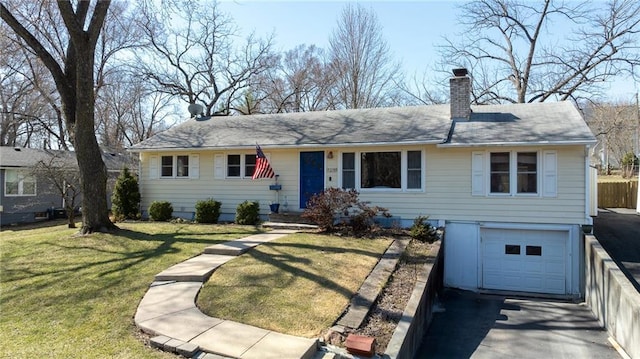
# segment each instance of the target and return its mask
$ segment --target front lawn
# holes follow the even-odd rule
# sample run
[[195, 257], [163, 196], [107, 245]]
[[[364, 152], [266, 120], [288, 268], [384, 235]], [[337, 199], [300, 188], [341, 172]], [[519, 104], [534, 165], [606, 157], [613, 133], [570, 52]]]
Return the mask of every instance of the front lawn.
[[202, 311], [214, 317], [228, 319], [282, 333], [308, 337], [318, 337], [323, 329], [329, 328], [347, 306], [351, 297], [358, 289], [390, 243], [390, 239], [366, 239], [303, 233], [299, 233], [259, 246], [238, 258], [229, 262], [216, 271], [201, 291], [197, 303]]
[[139, 302], [156, 274], [174, 264], [201, 253], [206, 246], [257, 233], [252, 226], [179, 224], [143, 222], [118, 224], [123, 230], [113, 234], [96, 234], [76, 238], [77, 229], [69, 229], [64, 225], [36, 228], [3, 228], [0, 235], [0, 357], [15, 358], [175, 358], [175, 356], [147, 348], [136, 337], [137, 331], [133, 323], [133, 316]]

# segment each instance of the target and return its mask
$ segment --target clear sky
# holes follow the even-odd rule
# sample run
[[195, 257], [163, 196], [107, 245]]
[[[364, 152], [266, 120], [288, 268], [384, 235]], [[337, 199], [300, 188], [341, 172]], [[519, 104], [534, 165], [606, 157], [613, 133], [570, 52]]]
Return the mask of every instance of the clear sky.
[[[396, 59], [402, 62], [405, 74], [411, 76], [416, 73], [420, 75], [432, 68], [431, 64], [439, 60], [436, 45], [442, 43], [442, 37], [446, 35], [452, 37], [456, 34], [456, 12], [462, 1], [359, 1], [363, 5], [374, 10], [383, 28], [383, 33]], [[220, 10], [230, 15], [244, 34], [254, 30], [257, 35], [263, 37], [275, 33], [276, 49], [283, 51], [289, 50], [300, 44], [313, 44], [324, 49], [328, 48], [328, 39], [346, 2], [342, 1], [266, 1], [222, 0], [219, 4]], [[620, 79], [609, 85], [609, 95], [612, 99], [629, 101], [638, 90], [639, 85], [628, 79]]]

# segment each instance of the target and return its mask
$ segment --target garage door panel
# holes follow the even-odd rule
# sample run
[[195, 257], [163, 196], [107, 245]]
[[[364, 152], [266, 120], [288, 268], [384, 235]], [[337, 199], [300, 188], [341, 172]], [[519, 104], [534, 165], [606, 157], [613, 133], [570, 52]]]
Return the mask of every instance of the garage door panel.
[[566, 264], [568, 260], [567, 251], [569, 236], [568, 231], [523, 230], [504, 229], [481, 229], [482, 249], [481, 259], [482, 267], [482, 288], [560, 294], [566, 294]]

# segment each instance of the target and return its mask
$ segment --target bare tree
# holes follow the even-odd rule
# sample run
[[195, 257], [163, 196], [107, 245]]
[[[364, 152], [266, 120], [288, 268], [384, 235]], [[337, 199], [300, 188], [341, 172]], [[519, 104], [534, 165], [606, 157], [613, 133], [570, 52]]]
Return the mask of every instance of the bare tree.
[[142, 14], [142, 25], [150, 51], [139, 59], [145, 76], [156, 84], [157, 90], [191, 103], [198, 103], [204, 106], [204, 115], [228, 115], [232, 103], [241, 96], [249, 85], [249, 80], [272, 66], [274, 59], [271, 54], [271, 39], [261, 40], [250, 34], [242, 46], [233, 42], [236, 32], [232, 19], [219, 11], [216, 3], [191, 1], [165, 1], [160, 9], [152, 2], [147, 3]]
[[336, 80], [335, 87], [337, 100], [341, 108], [362, 108], [379, 107], [391, 104], [397, 99], [399, 93], [396, 84], [400, 75], [400, 66], [393, 59], [386, 41], [383, 36], [382, 28], [373, 10], [368, 10], [359, 4], [353, 5], [348, 3], [345, 7], [329, 40], [330, 46], [329, 54], [331, 61], [332, 74]]
[[[463, 30], [453, 38], [447, 38], [441, 49], [443, 61], [449, 70], [452, 64], [469, 67], [474, 77], [474, 99], [476, 103], [491, 103], [508, 102], [517, 103], [543, 101], [550, 99], [562, 100], [595, 95], [603, 82], [623, 74], [633, 75], [640, 62], [640, 53], [638, 49], [638, 32], [640, 28], [640, 2], [633, 0], [610, 0], [605, 4], [598, 2], [571, 2], [547, 0], [540, 2], [497, 0], [477, 0], [461, 6]], [[569, 32], [557, 26], [558, 22], [570, 25]]]
[[97, 125], [97, 132], [99, 136], [101, 145], [110, 149], [120, 151], [127, 147], [149, 138], [166, 127], [170, 111], [175, 110], [170, 102], [170, 96], [157, 92], [144, 81], [139, 81], [139, 75], [128, 71], [116, 71], [105, 77], [106, 81], [102, 88], [96, 103], [98, 109], [96, 117]]
[[56, 85], [57, 92], [60, 96], [66, 127], [74, 146], [81, 177], [81, 185], [83, 196], [83, 225], [80, 233], [89, 233], [95, 231], [107, 231], [117, 227], [109, 220], [106, 193], [107, 172], [96, 137], [94, 113], [95, 107], [94, 84], [94, 70], [96, 46], [110, 5], [108, 0], [98, 1], [93, 4], [89, 1], [81, 1], [74, 4], [70, 1], [60, 0], [57, 4], [60, 22], [64, 23], [64, 32], [60, 32], [61, 39], [67, 38], [64, 51], [52, 45], [52, 41], [39, 31], [37, 26], [33, 26], [17, 11], [20, 21], [4, 3], [0, 3], [0, 16], [42, 62], [49, 71]]
[[[299, 45], [280, 56], [278, 65], [255, 77], [251, 82], [251, 98], [243, 98], [242, 107], [246, 109], [250, 99], [254, 106], [254, 111], [272, 113], [318, 111], [331, 109], [335, 107], [331, 91], [335, 80], [331, 73], [330, 65], [323, 50], [313, 45], [304, 45]], [[237, 109], [241, 113], [246, 113]]]
[[620, 102], [616, 103], [592, 103], [586, 106], [585, 112], [585, 116], [587, 123], [594, 134], [598, 139], [602, 148], [603, 154], [602, 165], [605, 170], [609, 170], [611, 166], [616, 167], [621, 165], [623, 157], [627, 154], [634, 151], [638, 111], [635, 103], [625, 102]]
[[67, 215], [68, 223], [68, 228], [76, 228], [75, 221], [76, 202], [77, 198], [80, 194], [80, 174], [74, 163], [70, 152], [66, 151], [47, 151], [48, 156], [37, 162], [33, 169], [33, 175], [39, 178], [45, 178], [47, 182], [51, 184], [53, 188], [61, 198]]

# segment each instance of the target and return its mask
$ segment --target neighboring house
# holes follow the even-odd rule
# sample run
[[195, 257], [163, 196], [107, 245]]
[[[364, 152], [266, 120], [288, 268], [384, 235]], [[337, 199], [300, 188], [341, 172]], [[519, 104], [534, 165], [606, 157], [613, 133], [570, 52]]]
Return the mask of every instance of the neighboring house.
[[[2, 192], [0, 196], [0, 226], [32, 222], [49, 218], [53, 208], [59, 211], [65, 207], [64, 199], [52, 180], [35, 168], [43, 162], [46, 166], [77, 170], [77, 164], [74, 152], [64, 151], [0, 146], [0, 181], [2, 185]], [[109, 204], [113, 185], [122, 168], [126, 165], [135, 172], [137, 164], [131, 167], [132, 162], [128, 154], [103, 153], [103, 157], [109, 173], [108, 190]], [[81, 206], [81, 194], [75, 200], [76, 207]]]
[[[583, 241], [583, 226], [591, 226], [590, 207], [589, 147], [596, 142], [580, 113], [571, 102], [470, 106], [470, 79], [465, 72], [451, 79], [451, 105], [441, 105], [191, 119], [132, 147], [131, 151], [139, 153], [142, 206], [145, 217], [151, 201], [164, 200], [172, 203], [175, 215], [192, 218], [196, 201], [210, 197], [222, 202], [222, 220], [232, 220], [237, 205], [244, 200], [259, 200], [262, 214], [267, 215], [270, 202], [279, 198], [282, 208], [286, 203], [289, 211], [302, 211], [311, 195], [330, 187], [356, 188], [362, 200], [387, 208], [400, 224], [409, 227], [416, 216], [424, 215], [445, 228], [445, 285], [474, 290], [484, 289], [547, 293], [571, 296], [580, 296]], [[281, 191], [270, 191], [273, 179], [252, 180], [256, 144], [260, 145], [277, 174]]]

